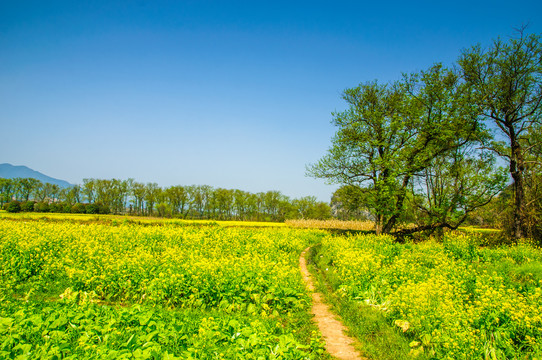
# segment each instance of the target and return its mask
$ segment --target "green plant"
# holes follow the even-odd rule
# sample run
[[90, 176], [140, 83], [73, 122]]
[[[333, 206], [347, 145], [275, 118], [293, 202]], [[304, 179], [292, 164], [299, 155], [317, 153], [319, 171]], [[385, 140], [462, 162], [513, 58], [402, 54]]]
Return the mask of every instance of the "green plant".
[[11, 213], [17, 213], [21, 211], [21, 205], [19, 201], [14, 200], [14, 201], [9, 202], [7, 205], [6, 210]]

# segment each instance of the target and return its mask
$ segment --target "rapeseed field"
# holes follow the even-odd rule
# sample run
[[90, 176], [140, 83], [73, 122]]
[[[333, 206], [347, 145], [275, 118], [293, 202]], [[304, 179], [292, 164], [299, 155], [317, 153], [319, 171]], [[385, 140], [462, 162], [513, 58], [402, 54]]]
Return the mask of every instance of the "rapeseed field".
[[473, 234], [448, 233], [442, 241], [431, 240], [419, 243], [398, 244], [389, 236], [364, 235], [335, 237], [325, 237], [316, 259], [338, 295], [346, 299], [359, 302], [360, 306], [369, 306], [381, 313], [409, 340], [411, 349], [410, 355], [431, 359], [542, 359], [542, 250], [528, 244], [519, 244], [511, 246], [485, 247], [480, 246], [480, 238]]
[[211, 224], [191, 226], [165, 223], [155, 226], [126, 223], [86, 223], [74, 221], [29, 221], [2, 219], [0, 223], [0, 358], [157, 359], [325, 359], [323, 347], [308, 314], [310, 300], [306, 293], [298, 268], [298, 255], [304, 248], [319, 241], [323, 232], [282, 228], [271, 229], [226, 227]]

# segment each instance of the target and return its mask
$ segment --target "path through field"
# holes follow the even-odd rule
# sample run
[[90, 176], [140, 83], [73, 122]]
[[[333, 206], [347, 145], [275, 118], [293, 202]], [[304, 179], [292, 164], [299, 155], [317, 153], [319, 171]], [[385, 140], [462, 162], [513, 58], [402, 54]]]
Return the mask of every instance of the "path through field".
[[354, 340], [345, 334], [346, 328], [337, 316], [331, 312], [329, 306], [322, 301], [322, 295], [315, 290], [311, 276], [306, 265], [306, 254], [310, 248], [306, 248], [301, 254], [299, 262], [302, 275], [307, 288], [312, 294], [312, 312], [314, 315], [314, 320], [317, 324], [324, 339], [326, 344], [326, 350], [335, 358], [341, 360], [368, 360], [360, 355], [353, 346]]

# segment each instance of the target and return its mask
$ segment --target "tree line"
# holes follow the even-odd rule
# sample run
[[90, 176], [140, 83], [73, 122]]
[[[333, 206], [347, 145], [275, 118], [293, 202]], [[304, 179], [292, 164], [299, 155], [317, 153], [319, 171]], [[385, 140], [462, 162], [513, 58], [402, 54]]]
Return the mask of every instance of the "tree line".
[[10, 179], [0, 178], [0, 205], [11, 211], [26, 211], [80, 213], [106, 213], [148, 216], [173, 217], [189, 219], [241, 220], [264, 221], [281, 221], [300, 218], [325, 219], [331, 216], [330, 205], [319, 201], [313, 196], [292, 199], [278, 191], [272, 191], [253, 193], [235, 189], [214, 188], [206, 185], [174, 186], [162, 188], [155, 183], [143, 183], [130, 179], [126, 180], [112, 179], [84, 179], [83, 184], [65, 188], [31, 178], [22, 178]]
[[320, 161], [307, 167], [307, 174], [342, 186], [334, 195], [334, 203], [345, 213], [374, 220], [377, 232], [404, 235], [422, 231], [431, 233], [445, 229], [455, 229], [476, 214], [487, 216], [488, 208], [512, 238], [534, 237], [541, 240], [542, 194], [541, 188], [542, 140], [542, 45], [540, 34], [527, 34], [523, 29], [507, 41], [497, 39], [487, 47], [477, 45], [463, 51], [454, 65], [447, 67], [439, 62], [425, 70], [403, 76], [400, 80], [388, 83], [368, 82], [344, 91], [343, 98], [349, 106], [346, 111], [334, 113], [332, 122], [337, 128], [331, 147]]

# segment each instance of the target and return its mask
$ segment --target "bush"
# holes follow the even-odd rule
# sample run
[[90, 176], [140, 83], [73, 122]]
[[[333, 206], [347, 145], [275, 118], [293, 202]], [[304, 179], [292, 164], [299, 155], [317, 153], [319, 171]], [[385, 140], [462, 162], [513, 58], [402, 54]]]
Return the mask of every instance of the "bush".
[[62, 213], [63, 211], [63, 207], [64, 207], [62, 203], [51, 203], [49, 206], [50, 212], [55, 213]]
[[34, 207], [35, 203], [34, 201], [28, 201], [20, 203], [21, 211], [26, 212], [30, 212], [34, 211]]
[[21, 204], [17, 201], [11, 201], [8, 205], [6, 209], [8, 212], [13, 213], [17, 213], [21, 211]]
[[172, 217], [172, 213], [171, 208], [168, 204], [164, 203], [159, 203], [161, 204], [156, 205], [156, 209], [159, 217], [166, 217], [170, 218]]
[[86, 212], [85, 205], [80, 203], [75, 203], [71, 208], [71, 213], [84, 213]]
[[96, 204], [87, 204], [86, 207], [86, 213], [89, 214], [98, 214], [99, 212], [99, 206]]
[[49, 204], [45, 202], [39, 202], [34, 205], [34, 211], [39, 212], [48, 212], [50, 211]]
[[101, 203], [102, 202], [98, 202], [96, 203], [88, 204], [86, 207], [86, 213], [89, 214], [108, 214], [110, 213], [110, 209], [106, 206]]
[[109, 207], [101, 204], [99, 204], [99, 210], [98, 208], [99, 214], [109, 214], [110, 212], [110, 211]]

